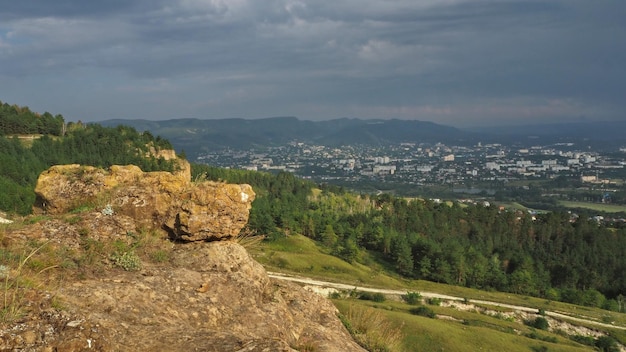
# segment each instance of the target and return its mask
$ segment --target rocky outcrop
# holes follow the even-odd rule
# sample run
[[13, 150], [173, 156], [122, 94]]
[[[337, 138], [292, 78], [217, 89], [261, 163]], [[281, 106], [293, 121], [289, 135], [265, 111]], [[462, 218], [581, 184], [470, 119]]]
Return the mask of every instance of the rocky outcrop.
[[205, 181], [198, 183], [191, 182], [188, 165], [180, 173], [157, 172], [142, 172], [137, 166], [113, 166], [108, 170], [74, 164], [53, 166], [39, 176], [36, 188], [37, 201], [35, 205], [35, 212], [50, 214], [62, 214], [83, 207], [94, 207], [131, 217], [141, 226], [166, 229], [173, 239], [188, 241], [205, 240], [216, 240], [236, 237], [247, 222], [250, 207], [255, 195], [250, 185], [239, 185]]
[[243, 247], [230, 241], [181, 245], [175, 252], [171, 267], [166, 268], [151, 267], [139, 275], [121, 275], [103, 280], [82, 281], [62, 290], [63, 296], [79, 311], [89, 311], [89, 323], [99, 323], [99, 329], [106, 332], [106, 341], [93, 340], [94, 348], [103, 343], [111, 350], [156, 351], [168, 346], [171, 350], [184, 351], [196, 350], [205, 351], [292, 351], [308, 343], [315, 343], [319, 351], [352, 351], [359, 350], [336, 317], [336, 308], [324, 298], [306, 291], [296, 285], [272, 282], [263, 268], [250, 257]]
[[[216, 241], [177, 244], [168, 266], [146, 264], [140, 272], [112, 270], [100, 277], [66, 282], [55, 292], [29, 293], [29, 300], [33, 307], [31, 314], [14, 326], [3, 329], [0, 323], [0, 350], [57, 351], [310, 351], [364, 351], [352, 339], [336, 316], [337, 310], [328, 300], [295, 284], [271, 280], [262, 266], [253, 260], [242, 246], [231, 241]], [[52, 300], [64, 308], [55, 308]]]
[[[247, 220], [249, 207], [254, 195], [249, 186], [207, 182], [193, 185], [186, 177], [164, 173], [144, 173], [135, 167], [113, 167], [109, 170], [70, 165], [54, 167], [40, 176], [37, 188], [39, 211], [48, 213], [44, 220], [25, 226], [10, 227], [4, 234], [3, 243], [10, 247], [17, 243], [44, 243], [31, 260], [52, 261], [57, 255], [63, 263], [37, 272], [38, 280], [49, 283], [20, 291], [24, 316], [11, 325], [0, 324], [0, 350], [51, 351], [364, 351], [351, 337], [337, 317], [337, 310], [330, 301], [293, 283], [274, 281], [241, 245], [231, 239]], [[137, 245], [137, 234], [148, 225], [153, 233], [149, 244], [162, 254], [158, 261], [152, 261], [144, 255], [134, 270], [124, 271], [106, 251], [137, 248], [137, 253], [147, 244]], [[155, 235], [163, 227], [169, 234]], [[16, 271], [9, 268], [8, 275], [16, 275]], [[80, 210], [65, 214], [76, 207]]]

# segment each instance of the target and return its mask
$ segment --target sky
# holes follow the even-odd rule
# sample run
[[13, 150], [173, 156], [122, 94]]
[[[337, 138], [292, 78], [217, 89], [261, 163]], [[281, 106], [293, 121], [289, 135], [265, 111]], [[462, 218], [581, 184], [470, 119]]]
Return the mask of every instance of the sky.
[[512, 0], [123, 0], [92, 1], [78, 0], [0, 0], [0, 101], [29, 107], [34, 111], [62, 114], [67, 121], [98, 121], [115, 118], [159, 120], [177, 118], [257, 118], [292, 115], [304, 120], [325, 120], [343, 117], [422, 120], [459, 127], [540, 123], [626, 120], [626, 1], [556, 0], [552, 1]]

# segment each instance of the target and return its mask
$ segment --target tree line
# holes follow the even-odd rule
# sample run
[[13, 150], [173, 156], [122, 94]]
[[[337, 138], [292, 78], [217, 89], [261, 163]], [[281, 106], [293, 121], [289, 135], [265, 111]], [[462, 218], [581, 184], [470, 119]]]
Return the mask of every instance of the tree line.
[[54, 116], [48, 112], [41, 114], [32, 111], [27, 107], [23, 107], [16, 105], [10, 105], [0, 101], [0, 135], [33, 134], [45, 134], [59, 136], [64, 132], [64, 119], [62, 115], [58, 114]]
[[150, 156], [150, 149], [172, 149], [171, 144], [166, 140], [153, 136], [148, 132], [140, 133], [129, 127], [106, 128], [96, 124], [69, 123], [64, 136], [46, 134], [25, 144], [17, 135], [7, 136], [7, 130], [0, 129], [0, 199], [0, 211], [24, 215], [31, 213], [35, 198], [34, 188], [39, 174], [53, 165], [77, 163], [105, 168], [115, 164], [135, 164], [145, 171], [173, 170], [173, 162]]
[[283, 171], [275, 175], [250, 171], [221, 169], [204, 165], [197, 165], [192, 169], [195, 174], [202, 173], [210, 179], [251, 184], [257, 193], [250, 215], [249, 228], [272, 239], [292, 233], [298, 233], [310, 237], [328, 248], [329, 252], [349, 262], [358, 261], [364, 252], [368, 251], [383, 259], [391, 269], [405, 277], [488, 290], [504, 291], [614, 310], [624, 311], [624, 295], [626, 291], [626, 229], [608, 227], [582, 216], [576, 219], [566, 212], [552, 212], [536, 215], [521, 211], [506, 211], [494, 206], [473, 205], [454, 202], [441, 203], [425, 199], [403, 199], [386, 194], [372, 195], [351, 193], [342, 188], [328, 185], [315, 185]]

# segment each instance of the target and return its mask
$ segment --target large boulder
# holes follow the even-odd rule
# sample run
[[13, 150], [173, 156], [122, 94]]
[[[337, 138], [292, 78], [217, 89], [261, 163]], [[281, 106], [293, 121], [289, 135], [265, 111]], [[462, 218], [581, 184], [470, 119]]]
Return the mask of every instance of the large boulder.
[[121, 214], [134, 219], [139, 227], [146, 227], [166, 230], [173, 239], [188, 241], [228, 239], [237, 236], [247, 222], [252, 201], [255, 197], [255, 193], [250, 186], [207, 181], [195, 183], [191, 182], [188, 168], [182, 168], [182, 172], [175, 173], [163, 172], [144, 172], [136, 166], [112, 166], [109, 170], [74, 164], [53, 166], [39, 176], [35, 192], [37, 197], [35, 213], [62, 214], [81, 208], [95, 208], [107, 214]]

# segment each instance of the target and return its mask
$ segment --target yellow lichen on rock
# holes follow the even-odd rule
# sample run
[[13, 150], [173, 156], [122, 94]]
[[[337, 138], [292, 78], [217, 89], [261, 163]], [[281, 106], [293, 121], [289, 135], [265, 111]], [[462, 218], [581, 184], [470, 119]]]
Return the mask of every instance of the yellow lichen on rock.
[[196, 183], [191, 182], [189, 163], [181, 160], [181, 168], [177, 173], [163, 172], [143, 172], [139, 167], [132, 165], [121, 166], [117, 165], [111, 166], [109, 170], [81, 166], [76, 164], [55, 166], [42, 173], [37, 181], [35, 213], [62, 214], [72, 210], [81, 204], [94, 204], [104, 207], [103, 201], [116, 213], [131, 217], [140, 225], [151, 228], [167, 230], [172, 238], [187, 241], [226, 239], [235, 237], [247, 222], [251, 205], [255, 195], [250, 185], [237, 185], [207, 181]]

